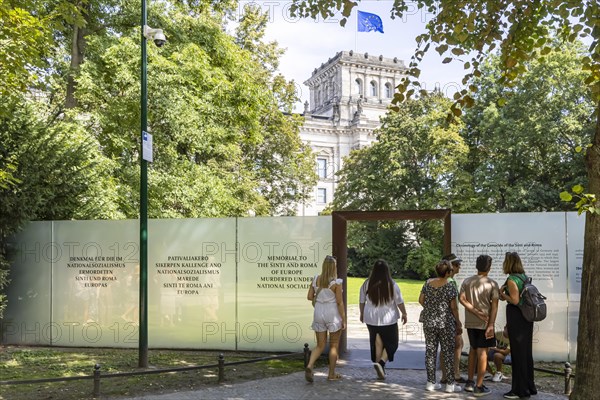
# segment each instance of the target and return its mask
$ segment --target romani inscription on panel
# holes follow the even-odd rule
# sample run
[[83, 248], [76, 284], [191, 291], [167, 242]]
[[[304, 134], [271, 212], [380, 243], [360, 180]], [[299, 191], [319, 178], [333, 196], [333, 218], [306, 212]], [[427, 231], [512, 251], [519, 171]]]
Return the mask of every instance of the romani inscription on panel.
[[155, 264], [157, 274], [160, 278], [162, 290], [172, 290], [178, 295], [200, 295], [202, 290], [207, 289], [212, 289], [221, 272], [222, 263], [210, 262], [208, 256], [198, 255], [171, 255], [163, 262], [159, 262]]

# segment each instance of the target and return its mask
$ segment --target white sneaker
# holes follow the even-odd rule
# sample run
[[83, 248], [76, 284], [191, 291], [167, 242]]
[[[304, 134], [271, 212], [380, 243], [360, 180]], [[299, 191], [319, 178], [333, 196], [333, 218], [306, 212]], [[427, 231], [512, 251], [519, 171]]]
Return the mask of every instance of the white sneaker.
[[451, 393], [458, 392], [462, 391], [462, 387], [456, 384], [446, 384], [445, 388], [445, 392]]
[[486, 372], [484, 376], [484, 380], [492, 380], [493, 377], [491, 373], [487, 372]]
[[441, 389], [441, 384], [437, 383], [435, 383], [427, 382], [425, 389], [427, 391], [433, 391]]
[[500, 382], [502, 381], [504, 377], [502, 373], [500, 372], [496, 372], [493, 377], [492, 380], [494, 382]]

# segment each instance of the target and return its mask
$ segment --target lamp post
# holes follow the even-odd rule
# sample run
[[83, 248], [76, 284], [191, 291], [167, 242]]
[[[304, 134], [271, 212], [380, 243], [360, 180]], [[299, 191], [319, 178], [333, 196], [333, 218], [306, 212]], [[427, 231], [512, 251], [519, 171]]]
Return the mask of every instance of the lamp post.
[[152, 162], [152, 137], [147, 131], [147, 39], [151, 40], [159, 47], [163, 46], [167, 41], [162, 29], [153, 29], [147, 25], [147, 19], [146, 0], [141, 0], [141, 119], [140, 142], [140, 255], [139, 259], [140, 265], [139, 292], [139, 367], [146, 368], [148, 364], [148, 313], [147, 309], [148, 303], [148, 291], [147, 287], [148, 269], [148, 214], [147, 210], [148, 196], [147, 180], [148, 170], [148, 162]]
[[139, 307], [139, 361], [138, 366], [142, 368], [148, 368], [148, 357], [147, 306], [148, 302], [147, 295], [148, 257], [147, 251], [148, 249], [148, 220], [147, 205], [148, 199], [147, 176], [147, 161], [143, 158], [144, 136], [147, 131], [147, 40], [144, 31], [147, 23], [146, 0], [141, 0], [141, 100], [141, 123], [140, 146], [140, 166], [141, 170], [140, 177], [140, 250]]
[[142, 0], [141, 11], [141, 114], [140, 147], [140, 255], [139, 260], [140, 264], [139, 293], [139, 367], [148, 368], [148, 289], [147, 285], [148, 271], [148, 214], [147, 210], [148, 196], [147, 178], [148, 172], [148, 162], [152, 162], [152, 137], [147, 131], [147, 39], [153, 40], [157, 47], [162, 47], [167, 41], [162, 29], [151, 29], [147, 24], [146, 0]]

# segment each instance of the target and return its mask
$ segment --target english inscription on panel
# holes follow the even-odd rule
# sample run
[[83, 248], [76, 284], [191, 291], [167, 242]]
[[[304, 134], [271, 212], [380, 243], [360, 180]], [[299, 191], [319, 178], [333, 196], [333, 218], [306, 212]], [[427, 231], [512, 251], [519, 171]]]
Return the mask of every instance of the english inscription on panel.
[[256, 289], [308, 289], [313, 276], [304, 276], [308, 273], [312, 273], [318, 270], [317, 263], [308, 260], [307, 256], [268, 256], [266, 262], [259, 262], [257, 265], [261, 273], [259, 280], [256, 284]]

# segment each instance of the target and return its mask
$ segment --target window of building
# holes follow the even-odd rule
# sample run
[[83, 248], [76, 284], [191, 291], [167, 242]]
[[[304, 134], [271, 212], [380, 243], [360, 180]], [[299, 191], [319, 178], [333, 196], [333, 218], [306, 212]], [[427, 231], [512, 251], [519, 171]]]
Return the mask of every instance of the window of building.
[[318, 188], [317, 191], [317, 203], [320, 204], [326, 204], [327, 202], [327, 189], [323, 188]]
[[363, 93], [363, 89], [362, 80], [360, 79], [356, 79], [355, 82], [355, 90], [358, 95], [362, 95]]
[[326, 179], [327, 175], [327, 159], [323, 158], [317, 158], [317, 172], [319, 179]]
[[393, 89], [391, 84], [390, 83], [386, 83], [385, 86], [385, 94], [386, 98], [392, 98], [393, 96]]
[[371, 81], [370, 84], [370, 92], [371, 96], [376, 97], [378, 96], [377, 84], [375, 81]]

